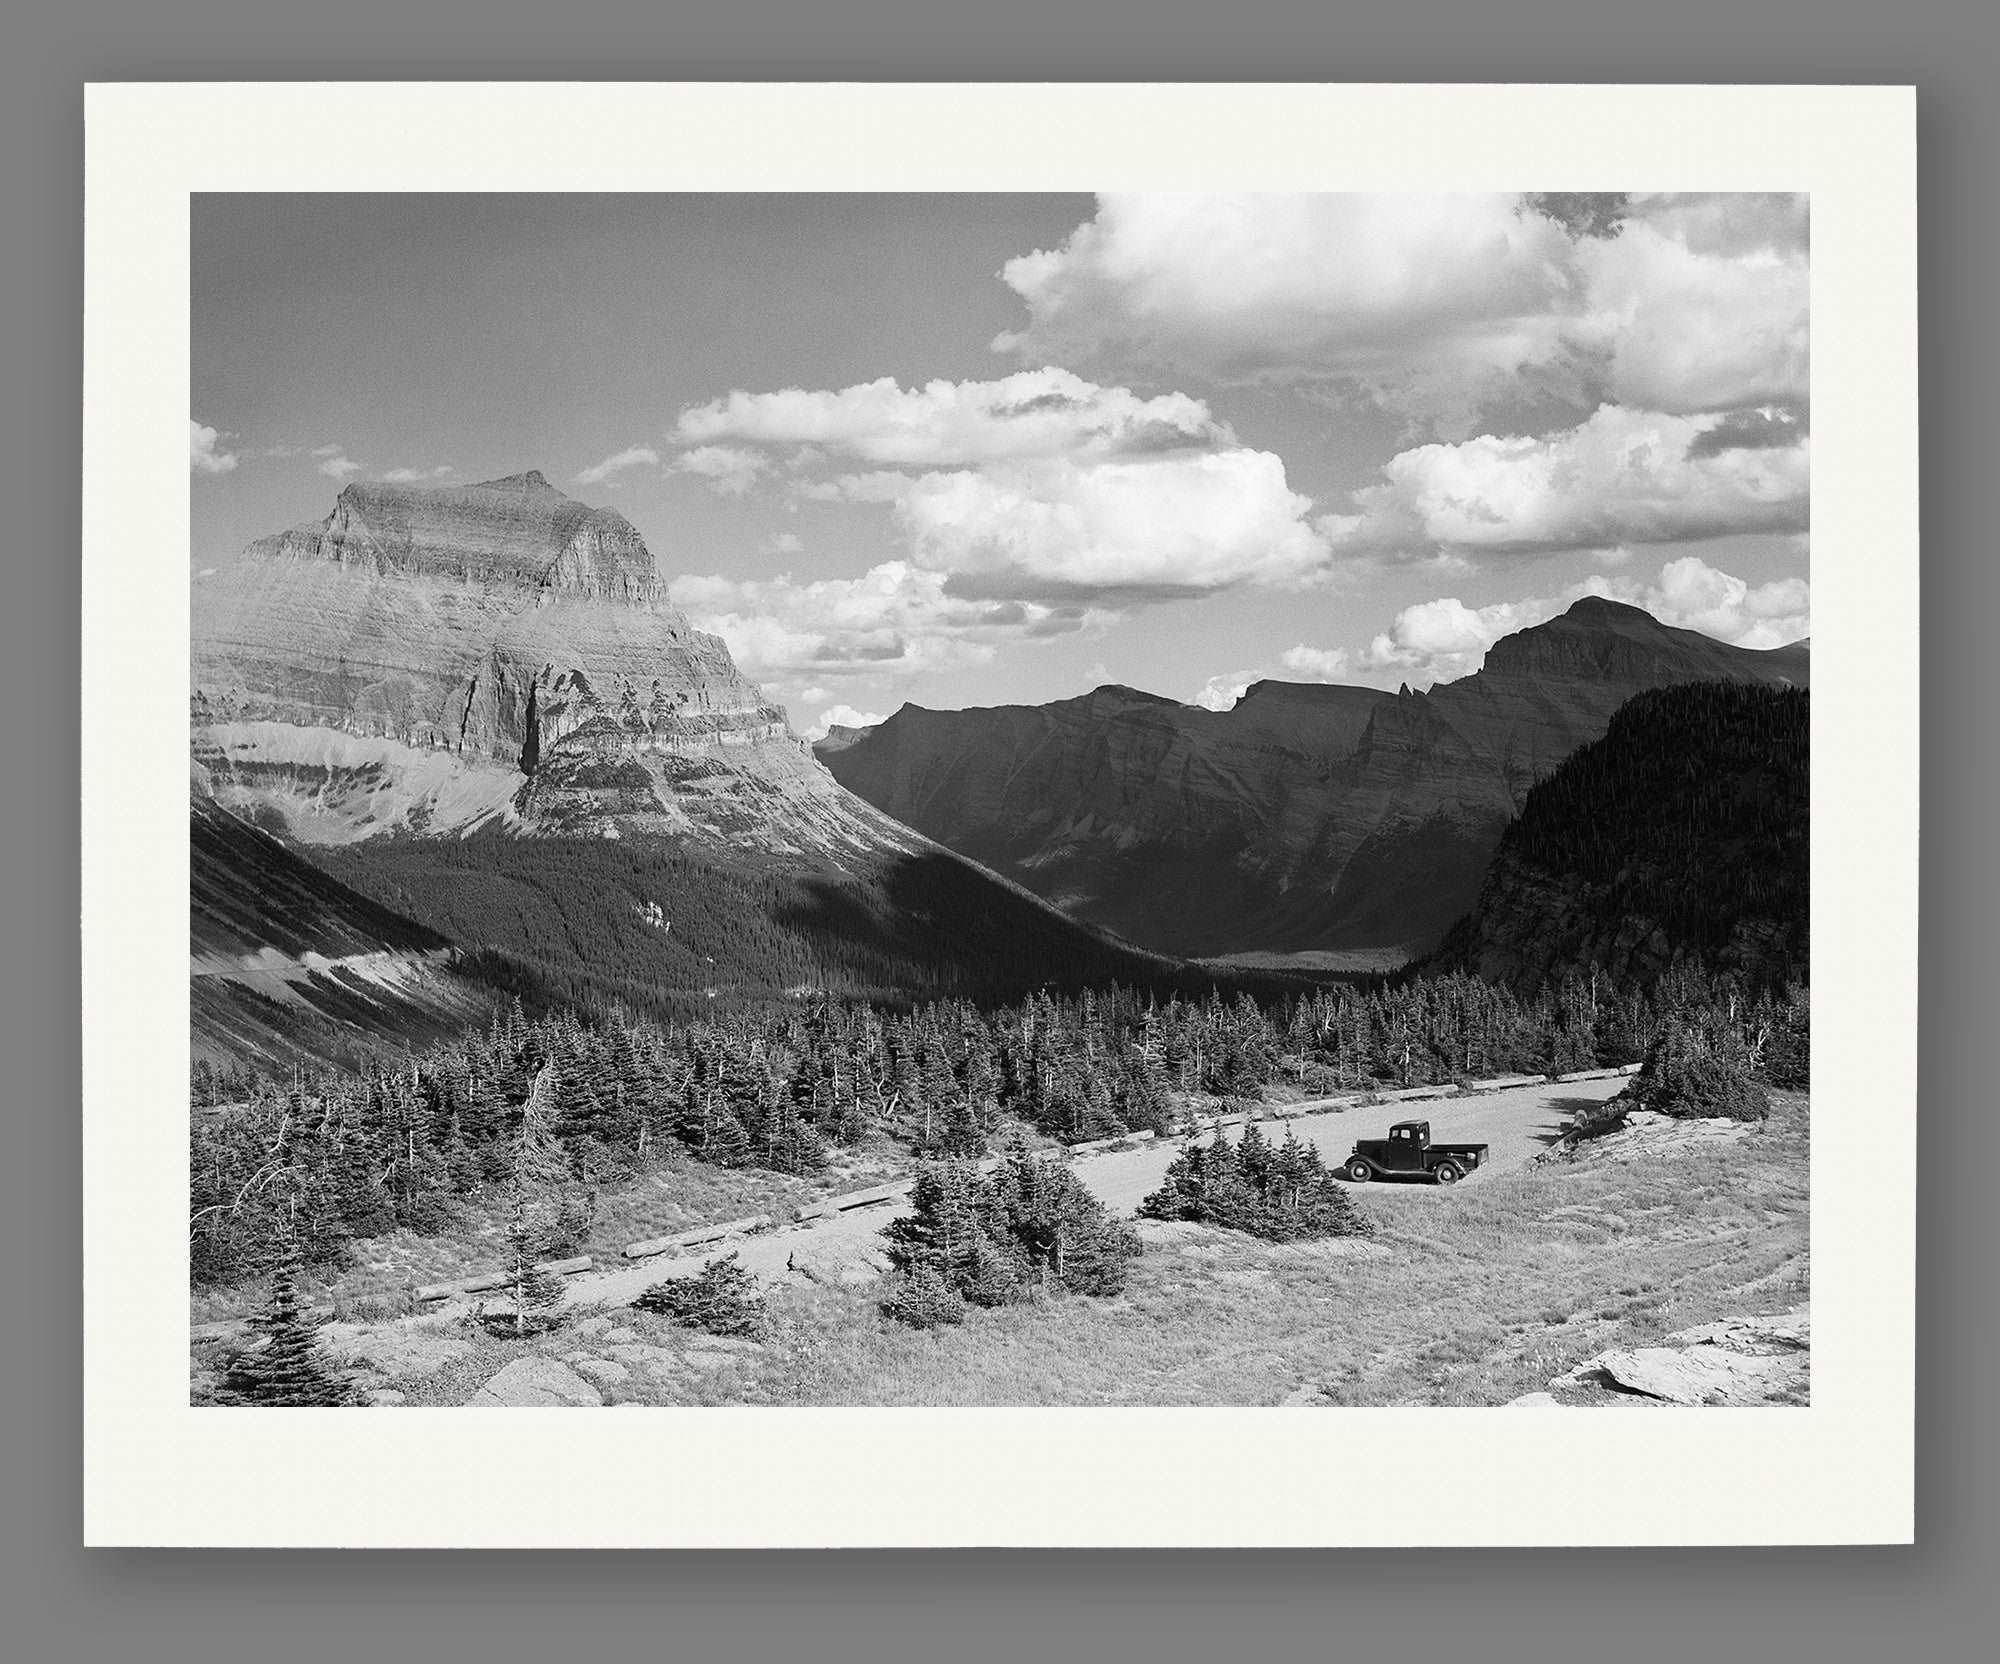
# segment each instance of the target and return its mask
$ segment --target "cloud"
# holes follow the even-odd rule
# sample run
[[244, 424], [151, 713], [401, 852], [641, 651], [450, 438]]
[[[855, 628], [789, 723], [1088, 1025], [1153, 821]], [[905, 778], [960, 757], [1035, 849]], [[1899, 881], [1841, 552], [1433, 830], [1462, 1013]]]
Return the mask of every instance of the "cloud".
[[220, 475], [234, 470], [240, 461], [237, 454], [219, 448], [219, 442], [225, 436], [216, 429], [191, 419], [191, 471], [211, 475]]
[[1281, 653], [1278, 668], [1244, 669], [1210, 676], [1189, 702], [1215, 712], [1228, 710], [1238, 702], [1249, 687], [1260, 681], [1333, 682], [1342, 679], [1349, 670], [1350, 658], [1345, 649], [1319, 649], [1300, 644]]
[[574, 477], [574, 482], [586, 486], [604, 483], [616, 473], [635, 466], [659, 466], [661, 459], [659, 453], [651, 446], [639, 445], [622, 450], [579, 472]]
[[1764, 649], [1788, 644], [1809, 635], [1810, 586], [1805, 578], [1784, 578], [1756, 585], [1689, 555], [1667, 562], [1653, 584], [1595, 574], [1554, 595], [1471, 608], [1453, 596], [1405, 607], [1360, 656], [1359, 668], [1378, 673], [1394, 673], [1420, 685], [1456, 678], [1478, 670], [1488, 648], [1503, 636], [1551, 619], [1584, 595], [1598, 595], [1642, 607], [1665, 624], [1694, 630], [1741, 647]]
[[[1805, 578], [1789, 578], [1752, 586], [1745, 580], [1707, 565], [1697, 557], [1689, 556], [1665, 564], [1658, 584], [1647, 590], [1641, 603], [1666, 623], [1697, 630], [1740, 646], [1763, 649], [1789, 644], [1809, 635], [1810, 586]], [[1606, 592], [1622, 599], [1618, 586], [1610, 585]]]
[[1000, 647], [1034, 643], [1105, 627], [1112, 615], [1095, 608], [956, 596], [950, 592], [946, 576], [900, 560], [879, 564], [860, 578], [799, 582], [788, 576], [751, 580], [689, 575], [673, 579], [669, 592], [699, 628], [723, 637], [739, 664], [755, 678], [808, 677], [819, 680], [931, 671], [991, 662]]
[[1336, 551], [1401, 559], [1502, 557], [1627, 543], [1694, 541], [1735, 533], [1800, 531], [1808, 523], [1808, 450], [1801, 430], [1783, 447], [1724, 443], [1736, 417], [1684, 417], [1604, 405], [1573, 429], [1542, 437], [1480, 436], [1460, 443], [1425, 445], [1401, 452], [1383, 466], [1381, 481], [1352, 493], [1357, 513], [1325, 515], [1317, 523]]
[[1768, 406], [1727, 412], [1710, 427], [1695, 436], [1687, 448], [1690, 458], [1718, 455], [1730, 450], [1785, 449], [1801, 443], [1806, 427], [1806, 413], [1803, 408], [1773, 407]]
[[441, 480], [454, 473], [455, 469], [448, 464], [428, 469], [411, 467], [399, 467], [384, 472], [380, 477], [385, 483], [412, 484]]
[[1197, 595], [1246, 584], [1295, 586], [1325, 574], [1328, 543], [1309, 523], [1310, 500], [1288, 489], [1282, 460], [1270, 453], [1236, 449], [1174, 457], [1088, 464], [1056, 459], [987, 470], [927, 474], [911, 482], [893, 509], [918, 563], [952, 573], [954, 588], [963, 594], [1097, 600], [1110, 604]]
[[1684, 414], [1759, 404], [1804, 402], [1808, 381], [1808, 266], [1801, 205], [1794, 238], [1789, 200], [1752, 197], [1737, 203], [1711, 197], [1684, 206], [1667, 197], [1613, 238], [1579, 245], [1584, 299], [1570, 338], [1594, 361], [1603, 396], [1619, 403]]
[[823, 738], [831, 727], [858, 728], [874, 727], [887, 719], [883, 714], [859, 711], [850, 705], [841, 704], [822, 711], [817, 721], [805, 729], [805, 737], [812, 741]]
[[1620, 203], [1571, 195], [1101, 195], [1095, 213], [1059, 247], [1009, 260], [1001, 275], [1027, 308], [1025, 326], [996, 337], [994, 348], [1029, 360], [1114, 365], [1223, 383], [1267, 380], [1348, 385], [1408, 414], [1467, 430], [1474, 412], [1510, 395], [1559, 393], [1586, 406], [1608, 399], [1681, 414], [1802, 397], [1806, 362], [1805, 199], [1763, 195], [1637, 195]]
[[792, 500], [889, 505], [911, 565], [948, 576], [958, 598], [1117, 605], [1200, 594], [1238, 585], [1299, 585], [1324, 576], [1330, 552], [1311, 522], [1311, 500], [1289, 489], [1281, 458], [1243, 446], [1202, 401], [1175, 392], [1148, 397], [1047, 367], [985, 382], [936, 382], [904, 390], [891, 377], [834, 391], [740, 392], [682, 413], [673, 434], [686, 449], [676, 465], [711, 477], [722, 490], [746, 491], [762, 476], [781, 472]]
[[1549, 619], [1577, 597], [1573, 595], [1556, 598], [1537, 598], [1473, 608], [1453, 596], [1409, 606], [1397, 614], [1388, 631], [1377, 635], [1361, 657], [1361, 667], [1373, 672], [1395, 672], [1420, 685], [1456, 678], [1478, 670], [1488, 648], [1503, 636]]
[[673, 466], [680, 471], [693, 474], [705, 480], [713, 490], [722, 495], [736, 496], [745, 495], [771, 466], [770, 459], [757, 451], [721, 445], [702, 445], [686, 451], [676, 458]]
[[804, 545], [803, 540], [796, 534], [788, 532], [780, 532], [771, 537], [766, 546], [769, 552], [777, 554], [796, 554], [802, 552]]
[[746, 444], [813, 449], [840, 454], [883, 469], [938, 469], [1008, 460], [1126, 456], [1229, 442], [1228, 430], [1201, 401], [1176, 392], [1145, 398], [1122, 387], [1099, 387], [1065, 370], [1045, 367], [986, 382], [935, 381], [906, 390], [889, 377], [835, 391], [732, 392], [726, 398], [682, 412], [673, 432], [682, 445]]
[[336, 445], [317, 448], [311, 455], [319, 459], [318, 471], [328, 477], [341, 481], [363, 470], [363, 465], [348, 458], [342, 447]]
[[1345, 649], [1318, 649], [1299, 644], [1280, 655], [1280, 663], [1295, 679], [1329, 682], [1347, 673], [1351, 661]]
[[1189, 702], [1210, 711], [1227, 711], [1239, 701], [1250, 685], [1266, 678], [1262, 672], [1254, 670], [1244, 670], [1210, 676]]

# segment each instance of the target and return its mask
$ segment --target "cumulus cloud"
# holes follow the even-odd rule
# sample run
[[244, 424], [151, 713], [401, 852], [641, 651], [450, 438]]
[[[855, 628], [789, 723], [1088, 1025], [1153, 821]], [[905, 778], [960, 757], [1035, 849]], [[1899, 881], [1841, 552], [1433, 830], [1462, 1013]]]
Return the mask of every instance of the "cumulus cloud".
[[879, 713], [859, 711], [849, 704], [839, 704], [822, 711], [816, 721], [804, 730], [806, 739], [814, 740], [823, 739], [831, 727], [856, 728], [873, 727], [886, 720], [886, 716]]
[[721, 445], [702, 445], [686, 451], [676, 458], [674, 467], [703, 479], [716, 493], [737, 497], [746, 494], [771, 465], [767, 457], [756, 451]]
[[444, 480], [456, 471], [451, 465], [441, 465], [432, 468], [410, 467], [398, 467], [384, 472], [380, 477], [385, 483], [397, 483], [418, 484]]
[[1359, 661], [1367, 671], [1398, 673], [1419, 684], [1455, 679], [1478, 669], [1488, 648], [1503, 636], [1543, 621], [1561, 611], [1575, 596], [1539, 598], [1472, 608], [1453, 596], [1409, 606], [1397, 614], [1388, 631], [1376, 636]]
[[1210, 194], [1101, 195], [1096, 212], [1062, 247], [1011, 259], [1001, 273], [1029, 311], [1026, 327], [996, 337], [995, 349], [1033, 359], [1133, 363], [1220, 381], [1333, 378], [1351, 380], [1401, 402], [1428, 405], [1474, 381], [1503, 381], [1554, 356], [1568, 286], [1571, 239], [1560, 225], [1502, 195]]
[[741, 581], [720, 576], [682, 576], [671, 581], [670, 594], [700, 628], [723, 637], [740, 665], [757, 677], [804, 676], [820, 679], [914, 673], [990, 662], [1001, 645], [1045, 641], [1106, 625], [1111, 615], [1094, 608], [957, 596], [951, 592], [946, 575], [900, 560], [877, 565], [860, 578], [798, 582], [789, 576]]
[[338, 480], [344, 480], [363, 470], [363, 465], [347, 457], [342, 446], [335, 444], [318, 447], [310, 454], [318, 460], [318, 471], [328, 477]]
[[630, 447], [578, 472], [574, 477], [575, 483], [587, 486], [601, 484], [619, 472], [637, 466], [659, 466], [661, 459], [659, 453], [651, 446], [640, 445]]
[[1573, 429], [1540, 438], [1485, 435], [1461, 442], [1429, 444], [1401, 452], [1382, 467], [1380, 481], [1353, 493], [1356, 513], [1322, 516], [1318, 526], [1338, 551], [1403, 559], [1491, 557], [1647, 542], [1695, 541], [1734, 533], [1803, 531], [1807, 521], [1809, 470], [1805, 435], [1795, 429], [1784, 445], [1728, 443], [1731, 417], [1685, 417], [1604, 405]]
[[1479, 669], [1487, 650], [1504, 635], [1550, 620], [1585, 595], [1597, 595], [1642, 607], [1665, 624], [1694, 630], [1738, 646], [1762, 650], [1794, 642], [1809, 635], [1810, 587], [1805, 578], [1783, 578], [1756, 585], [1689, 555], [1665, 563], [1654, 583], [1595, 574], [1554, 595], [1473, 607], [1452, 596], [1405, 607], [1359, 657], [1359, 669], [1399, 675], [1419, 685], [1454, 679]]
[[1331, 682], [1348, 672], [1350, 664], [1349, 654], [1343, 649], [1318, 649], [1300, 643], [1280, 655], [1280, 662], [1289, 675], [1298, 680]]
[[1808, 379], [1808, 265], [1801, 203], [1794, 224], [1791, 199], [1742, 198], [1705, 197], [1690, 205], [1661, 197], [1647, 216], [1633, 219], [1616, 238], [1586, 241], [1577, 250], [1584, 298], [1570, 338], [1597, 363], [1605, 398], [1678, 414], [1805, 399]]
[[771, 537], [766, 546], [769, 552], [780, 554], [795, 554], [801, 552], [804, 547], [803, 540], [796, 534], [788, 532], [780, 532]]
[[1211, 711], [1227, 711], [1236, 704], [1251, 685], [1266, 678], [1263, 672], [1255, 670], [1241, 670], [1211, 676], [1195, 693], [1189, 703]]
[[1412, 194], [1107, 195], [1061, 247], [1010, 260], [1001, 275], [1027, 308], [1026, 325], [995, 338], [994, 348], [1032, 360], [1134, 365], [1221, 382], [1276, 380], [1348, 384], [1395, 408], [1461, 429], [1481, 406], [1519, 392], [1560, 392], [1587, 405], [1607, 398], [1680, 414], [1802, 397], [1806, 357], [1805, 199], [1754, 195], [1600, 197]]
[[221, 448], [220, 442], [225, 436], [216, 429], [191, 419], [191, 471], [209, 475], [220, 475], [231, 471], [237, 467], [239, 459], [237, 454]]
[[1295, 585], [1324, 574], [1329, 552], [1325, 537], [1310, 524], [1311, 500], [1290, 490], [1279, 457], [1243, 446], [1202, 401], [1175, 392], [1148, 397], [1046, 367], [987, 382], [935, 382], [907, 390], [888, 378], [835, 391], [740, 392], [683, 413], [673, 431], [685, 449], [676, 464], [740, 491], [781, 469], [793, 499], [889, 505], [913, 566], [947, 575], [958, 598], [1120, 603], [1202, 594], [1238, 584]]
[[906, 390], [889, 377], [835, 391], [733, 392], [723, 399], [682, 412], [673, 434], [679, 443], [698, 446], [727, 442], [836, 451], [877, 467], [930, 469], [1030, 458], [1119, 456], [1227, 442], [1229, 433], [1201, 401], [1176, 392], [1145, 398], [1122, 387], [1099, 387], [1063, 369], [1041, 368], [986, 382], [935, 381]]
[[1243, 584], [1292, 585], [1311, 580], [1326, 570], [1328, 543], [1308, 522], [1311, 500], [1288, 489], [1282, 460], [1270, 453], [1237, 449], [1186, 456], [1088, 464], [1059, 459], [991, 470], [927, 474], [913, 481], [894, 507], [918, 561], [953, 572], [955, 587], [967, 594], [1087, 598], [1111, 602], [1195, 595]]

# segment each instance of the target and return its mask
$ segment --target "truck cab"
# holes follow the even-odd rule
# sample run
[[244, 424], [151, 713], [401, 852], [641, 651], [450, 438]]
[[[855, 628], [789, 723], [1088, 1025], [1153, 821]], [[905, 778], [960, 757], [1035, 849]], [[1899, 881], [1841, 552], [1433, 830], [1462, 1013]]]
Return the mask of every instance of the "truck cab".
[[1389, 1128], [1387, 1138], [1381, 1142], [1383, 1146], [1382, 1158], [1377, 1165], [1391, 1171], [1419, 1172], [1424, 1169], [1424, 1153], [1430, 1143], [1430, 1129], [1428, 1121], [1413, 1120], [1396, 1123]]

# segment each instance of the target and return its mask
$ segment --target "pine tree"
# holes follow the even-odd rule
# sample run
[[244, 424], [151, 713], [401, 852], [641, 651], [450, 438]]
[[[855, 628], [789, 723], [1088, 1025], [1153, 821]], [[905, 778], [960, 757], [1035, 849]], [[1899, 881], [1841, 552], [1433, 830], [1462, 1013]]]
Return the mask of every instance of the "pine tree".
[[253, 1328], [267, 1338], [264, 1347], [238, 1352], [217, 1390], [218, 1401], [228, 1404], [291, 1407], [342, 1406], [359, 1402], [351, 1386], [327, 1370], [317, 1344], [317, 1322], [300, 1307], [297, 1285], [303, 1262], [297, 1234], [286, 1227], [267, 1305], [253, 1323]]
[[554, 1256], [571, 1221], [570, 1171], [552, 1130], [553, 1111], [549, 1101], [556, 1066], [551, 1062], [537, 1075], [521, 1112], [520, 1125], [513, 1145], [508, 1198], [506, 1285], [514, 1300], [511, 1327], [517, 1337], [547, 1326], [563, 1298], [560, 1280], [541, 1268], [541, 1262]]
[[1038, 1157], [1017, 1145], [995, 1175], [994, 1186], [1004, 1225], [1029, 1273], [1043, 1290], [1096, 1295], [1117, 1294], [1126, 1284], [1130, 1259], [1140, 1254], [1140, 1241], [1130, 1226], [1112, 1216], [1063, 1160]]
[[1143, 1200], [1138, 1210], [1143, 1217], [1196, 1222], [1241, 1231], [1274, 1241], [1371, 1234], [1372, 1228], [1327, 1171], [1315, 1146], [1300, 1141], [1289, 1128], [1284, 1143], [1274, 1149], [1253, 1124], [1234, 1147], [1219, 1136], [1212, 1145], [1187, 1149], [1171, 1164], [1161, 1186]]

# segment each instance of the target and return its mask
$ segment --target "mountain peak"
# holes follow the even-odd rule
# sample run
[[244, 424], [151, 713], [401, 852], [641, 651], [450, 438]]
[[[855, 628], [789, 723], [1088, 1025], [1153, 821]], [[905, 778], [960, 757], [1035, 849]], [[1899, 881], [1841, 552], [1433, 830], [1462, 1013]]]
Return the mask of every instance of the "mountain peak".
[[1656, 627], [1662, 627], [1654, 616], [1641, 607], [1602, 596], [1593, 594], [1579, 597], [1561, 616], [1583, 622], [1639, 622]]
[[566, 495], [553, 486], [539, 469], [531, 469], [525, 472], [476, 483], [471, 489], [541, 491], [560, 496]]

